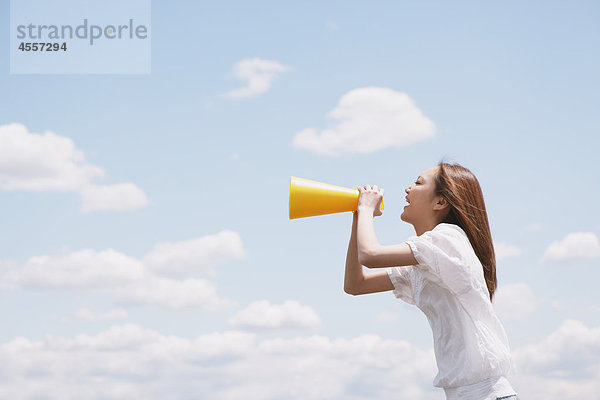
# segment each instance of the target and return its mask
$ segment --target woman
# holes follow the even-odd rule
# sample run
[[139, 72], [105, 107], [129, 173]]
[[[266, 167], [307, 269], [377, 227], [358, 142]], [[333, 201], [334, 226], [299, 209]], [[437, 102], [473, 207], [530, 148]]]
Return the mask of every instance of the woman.
[[[379, 208], [384, 192], [376, 186], [361, 187], [357, 211], [354, 212], [352, 232], [347, 254], [344, 289], [349, 294], [356, 295], [394, 290], [395, 296], [420, 308], [426, 315], [433, 331], [434, 348], [439, 371], [433, 385], [443, 388], [448, 400], [515, 400], [517, 395], [506, 378], [511, 366], [510, 350], [505, 332], [492, 307], [491, 301], [496, 287], [495, 256], [482, 192], [474, 173], [459, 165], [441, 162], [438, 166], [425, 170], [413, 184], [406, 189], [408, 204], [401, 215], [402, 220], [413, 225], [417, 234], [401, 244], [385, 246], [378, 243], [374, 230], [373, 217], [383, 215]], [[387, 269], [366, 275], [362, 266]]]

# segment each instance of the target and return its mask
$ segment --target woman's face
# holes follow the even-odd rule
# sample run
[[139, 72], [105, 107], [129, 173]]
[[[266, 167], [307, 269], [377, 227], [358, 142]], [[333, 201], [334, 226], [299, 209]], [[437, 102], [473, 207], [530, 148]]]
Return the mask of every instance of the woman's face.
[[436, 166], [423, 171], [414, 183], [404, 190], [407, 194], [406, 199], [409, 204], [405, 206], [400, 218], [404, 221], [414, 225], [420, 221], [427, 221], [435, 216], [434, 208], [439, 196], [435, 196], [435, 178], [440, 167]]

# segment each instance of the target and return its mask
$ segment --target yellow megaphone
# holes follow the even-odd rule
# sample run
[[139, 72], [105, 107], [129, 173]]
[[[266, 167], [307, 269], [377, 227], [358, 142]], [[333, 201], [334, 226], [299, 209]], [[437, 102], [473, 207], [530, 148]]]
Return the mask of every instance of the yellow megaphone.
[[[360, 194], [358, 189], [351, 189], [292, 176], [290, 182], [289, 207], [289, 219], [350, 211], [356, 210], [358, 205], [358, 201]], [[380, 207], [383, 211], [383, 200]]]

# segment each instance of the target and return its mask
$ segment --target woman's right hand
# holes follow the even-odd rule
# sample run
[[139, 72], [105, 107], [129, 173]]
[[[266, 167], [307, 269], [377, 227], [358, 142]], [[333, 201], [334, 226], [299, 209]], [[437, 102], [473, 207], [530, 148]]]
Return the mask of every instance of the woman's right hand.
[[375, 185], [366, 185], [358, 188], [359, 192], [359, 199], [358, 204], [357, 211], [361, 212], [361, 209], [368, 212], [372, 212], [374, 216], [379, 216], [383, 214], [380, 208], [384, 193], [384, 189], [380, 189]]

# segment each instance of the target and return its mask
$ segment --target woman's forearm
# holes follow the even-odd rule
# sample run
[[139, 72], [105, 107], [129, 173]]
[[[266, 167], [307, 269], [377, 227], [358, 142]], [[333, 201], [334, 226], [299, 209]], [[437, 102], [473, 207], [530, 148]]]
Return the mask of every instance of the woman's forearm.
[[357, 210], [358, 217], [357, 226], [357, 244], [358, 258], [359, 262], [365, 265], [369, 265], [369, 260], [374, 254], [379, 245], [375, 232], [374, 225], [374, 219], [372, 210]]
[[364, 277], [363, 267], [358, 260], [357, 237], [357, 214], [355, 211], [353, 218], [352, 229], [346, 257], [346, 262], [344, 284], [344, 292], [351, 294], [356, 294], [358, 288]]

